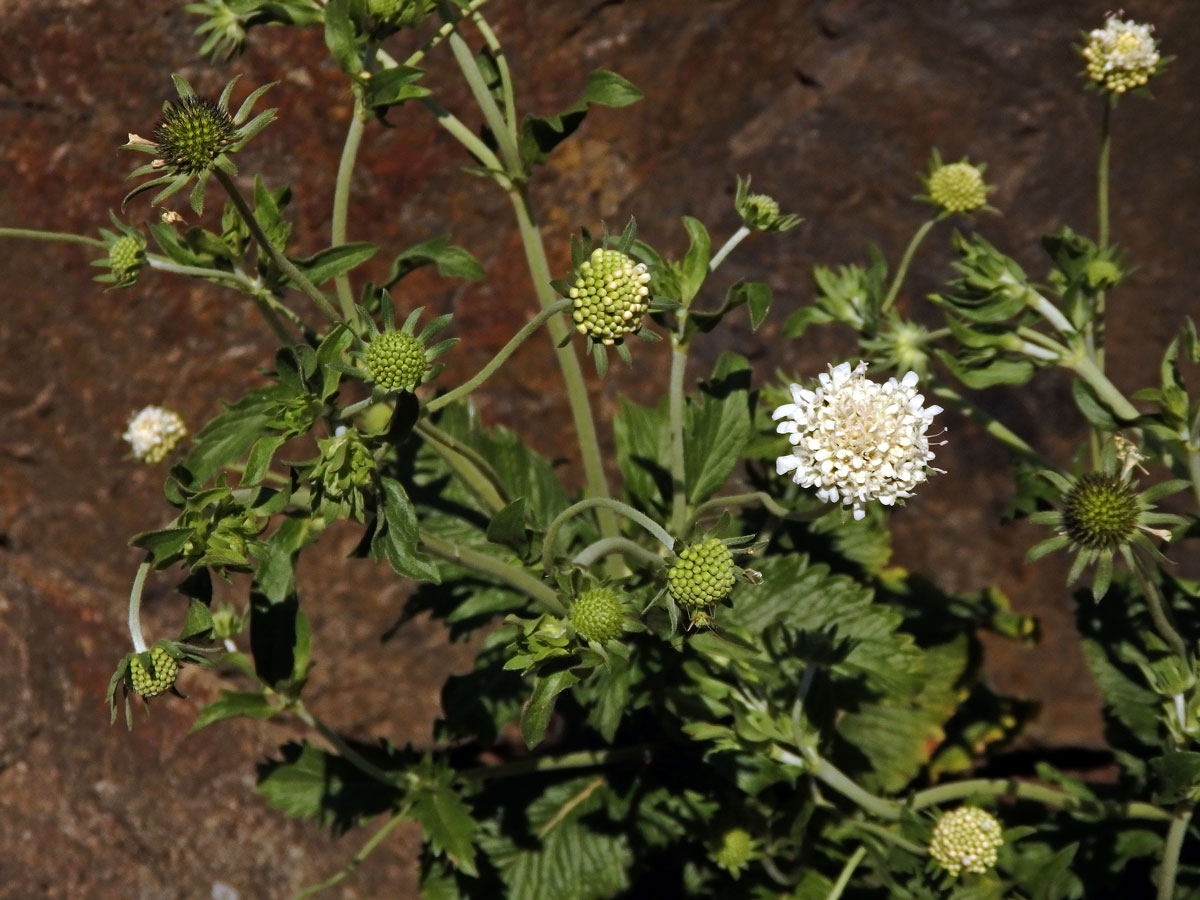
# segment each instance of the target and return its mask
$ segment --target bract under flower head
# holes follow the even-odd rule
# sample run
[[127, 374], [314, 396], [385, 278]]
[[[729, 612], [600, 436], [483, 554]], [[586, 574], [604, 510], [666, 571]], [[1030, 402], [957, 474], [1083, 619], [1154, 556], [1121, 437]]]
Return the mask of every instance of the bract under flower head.
[[1088, 41], [1081, 52], [1086, 61], [1086, 70], [1089, 77], [1107, 90], [1119, 94], [1143, 85], [1157, 72], [1161, 59], [1152, 32], [1152, 26], [1118, 18], [1110, 13], [1103, 28], [1093, 29], [1088, 35]]
[[917, 373], [909, 371], [899, 382], [894, 377], [882, 384], [867, 380], [865, 362], [853, 368], [846, 362], [819, 376], [820, 386], [812, 391], [795, 384], [790, 386], [793, 402], [778, 407], [773, 414], [779, 433], [788, 434], [793, 452], [777, 459], [777, 473], [791, 474], [794, 481], [804, 487], [815, 487], [820, 500], [850, 506], [856, 519], [865, 517], [864, 503], [876, 501], [889, 506], [912, 495], [916, 486], [924, 482], [932, 470], [928, 464], [934, 457], [926, 432], [941, 406], [924, 407], [924, 397], [916, 391]]
[[144, 408], [131, 419], [123, 437], [131, 445], [134, 456], [139, 460], [151, 464], [157, 463], [166, 458], [187, 433], [183, 419], [175, 412], [165, 408], [151, 405]]

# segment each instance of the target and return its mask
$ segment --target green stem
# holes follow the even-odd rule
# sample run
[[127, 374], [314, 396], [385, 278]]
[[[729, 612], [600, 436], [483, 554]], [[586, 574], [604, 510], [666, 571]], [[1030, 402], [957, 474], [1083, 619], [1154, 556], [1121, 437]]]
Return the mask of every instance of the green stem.
[[855, 820], [848, 823], [853, 827], [879, 837], [886, 841], [902, 848], [920, 858], [929, 854], [926, 848], [911, 842], [894, 833], [884, 826], [872, 822]]
[[146, 577], [151, 567], [151, 561], [147, 560], [138, 567], [130, 592], [128, 611], [128, 628], [135, 652], [140, 653], [148, 649], [143, 633], [140, 620], [140, 605]]
[[445, 560], [465, 567], [494, 578], [531, 597], [553, 615], [565, 617], [569, 612], [559, 599], [555, 591], [522, 569], [507, 564], [496, 558], [454, 543], [425, 531], [420, 531], [421, 544], [431, 553]]
[[287, 278], [299, 289], [315, 303], [319, 310], [333, 322], [341, 321], [337, 312], [325, 296], [268, 238], [253, 212], [230, 176], [224, 171], [214, 168], [212, 172], [225, 191], [260, 247]]
[[867, 851], [865, 846], [860, 845], [846, 862], [838, 878], [826, 896], [826, 900], [839, 900], [848, 884], [855, 870], [865, 856]]
[[467, 395], [480, 386], [489, 379], [529, 336], [555, 315], [570, 308], [574, 301], [564, 298], [544, 308], [520, 329], [496, 355], [472, 378], [451, 391], [432, 400], [426, 404], [426, 410], [431, 413]]
[[[578, 440], [579, 450], [584, 471], [586, 492], [593, 498], [606, 498], [610, 497], [596, 430], [581, 367], [573, 344], [562, 345], [570, 330], [561, 317], [551, 317], [547, 322], [547, 329], [557, 354]], [[514, 208], [526, 256], [527, 264], [538, 298], [544, 308], [557, 303], [557, 296], [552, 286], [548, 263], [539, 231], [534, 223], [526, 195], [511, 184], [507, 189]], [[618, 536], [617, 518], [602, 506], [597, 517], [602, 537]]]
[[574, 504], [563, 511], [549, 524], [544, 537], [543, 571], [549, 573], [552, 567], [556, 540], [559, 531], [564, 524], [578, 514], [592, 508], [601, 507], [620, 514], [643, 527], [666, 547], [668, 551], [673, 551], [674, 539], [658, 524], [643, 513], [623, 502], [605, 497], [589, 497]]
[[597, 560], [612, 554], [619, 554], [637, 559], [653, 566], [660, 567], [665, 563], [661, 556], [625, 537], [616, 537], [602, 538], [581, 550], [572, 560], [573, 564], [585, 568], [591, 565]]
[[506, 507], [509, 502], [502, 479], [488, 461], [474, 449], [463, 444], [427, 420], [421, 419], [413, 429], [424, 438], [431, 447], [489, 510], [494, 514]]
[[[1075, 797], [1057, 789], [1033, 783], [1011, 779], [970, 779], [929, 788], [915, 793], [910, 799], [908, 806], [914, 810], [977, 796], [1008, 797], [1038, 802], [1051, 807], [1082, 811], [1092, 814], [1105, 812], [1106, 804]], [[1113, 813], [1120, 818], [1159, 821], [1169, 820], [1170, 814], [1158, 807], [1144, 802], [1132, 801], [1120, 805]]]
[[825, 759], [814, 754], [809, 766], [809, 773], [871, 814], [878, 818], [891, 821], [899, 818], [901, 811], [900, 804], [879, 797], [865, 790]]
[[464, 13], [469, 16], [483, 37], [495, 60], [501, 83], [502, 97], [504, 105], [504, 119], [508, 126], [509, 136], [514, 146], [518, 145], [519, 140], [513, 86], [511, 75], [506, 56], [494, 32], [482, 15], [477, 12], [482, 2], [471, 5]]
[[399, 825], [410, 820], [405, 816], [398, 813], [393, 813], [386, 823], [378, 829], [344, 868], [323, 881], [306, 888], [294, 896], [292, 900], [303, 900], [339, 883], [349, 877], [389, 834]]
[[578, 751], [554, 757], [528, 757], [503, 764], [460, 770], [457, 774], [461, 779], [485, 781], [499, 778], [516, 777], [532, 773], [598, 767], [634, 761], [645, 763], [649, 761], [649, 748], [643, 745], [614, 749], [586, 751]]
[[18, 228], [0, 227], [0, 238], [12, 238], [36, 240], [42, 241], [80, 244], [100, 249], [107, 249], [107, 244], [102, 240], [82, 235], [67, 233]]
[[697, 506], [680, 533], [686, 534], [690, 532], [703, 513], [711, 509], [724, 508], [746, 505], [752, 503], [759, 503], [773, 516], [791, 521], [809, 521], [825, 514], [826, 510], [815, 510], [809, 515], [798, 514], [786, 508], [765, 492], [757, 491], [733, 495], [714, 497]]
[[499, 147], [509, 177], [520, 177], [524, 171], [515, 139], [489, 88], [486, 83], [471, 51], [457, 30], [449, 35], [448, 40], [451, 50], [484, 117]]
[[1187, 455], [1187, 464], [1193, 492], [1198, 508], [1200, 508], [1200, 447], [1195, 444], [1190, 434], [1185, 433], [1183, 437]]
[[1184, 802], [1177, 806], [1171, 820], [1163, 850], [1163, 857], [1158, 872], [1158, 880], [1156, 900], [1173, 900], [1178, 863], [1182, 847], [1194, 809], [1194, 803]]
[[751, 229], [743, 225], [738, 228], [710, 260], [708, 268], [710, 272], [714, 272], [721, 264], [725, 259], [745, 238], [751, 234]]
[[1018, 326], [1014, 333], [1017, 339], [1015, 349], [1033, 359], [1045, 362], [1060, 363], [1071, 356], [1071, 351], [1065, 346], [1036, 330], [1025, 326]]
[[905, 251], [888, 292], [880, 308], [881, 312], [887, 312], [892, 306], [906, 275], [916, 250], [933, 226], [940, 220], [941, 216], [935, 216], [924, 222], [911, 239]]
[[[684, 390], [688, 345], [679, 337], [673, 335], [671, 364], [668, 393], [668, 405], [670, 442], [670, 464], [672, 476], [672, 509], [670, 521], [672, 531], [681, 535], [687, 518], [687, 489], [685, 473], [684, 424]], [[684, 323], [680, 321], [681, 331]]]
[[335, 731], [322, 720], [312, 714], [301, 700], [295, 699], [288, 704], [287, 709], [294, 713], [305, 725], [314, 730], [330, 743], [345, 760], [373, 779], [383, 784], [393, 787], [401, 786], [395, 775], [380, 768], [368, 760], [352, 747]]
[[1101, 144], [1099, 154], [1097, 172], [1098, 204], [1098, 247], [1102, 250], [1107, 248], [1109, 241], [1109, 179], [1111, 140], [1111, 117], [1116, 101], [1116, 95], [1105, 91], [1102, 117]]
[[[416, 67], [424, 57], [443, 40], [455, 31], [457, 20], [452, 20], [444, 23], [435, 34], [405, 60], [404, 66]], [[471, 15], [489, 0], [475, 0], [462, 10], [465, 15]], [[392, 67], [396, 66], [393, 60]]]
[[1121, 393], [1087, 355], [1080, 350], [1061, 363], [1081, 377], [1096, 393], [1101, 401], [1121, 420], [1130, 421], [1138, 418], [1139, 412]]
[[[347, 243], [348, 211], [352, 177], [357, 156], [366, 127], [365, 111], [360, 99], [356, 98], [354, 104], [350, 123], [346, 135], [336, 177], [332, 212], [331, 235], [331, 246], [336, 247]], [[348, 274], [342, 273], [335, 278], [336, 291], [343, 319], [350, 324], [353, 331], [358, 332], [358, 319]]]
[[1074, 335], [1077, 331], [1063, 313], [1047, 298], [1028, 284], [1017, 281], [1009, 272], [1005, 272], [996, 280], [1021, 291], [1027, 305], [1041, 316], [1056, 330], [1064, 336]]
[[1161, 595], [1140, 557], [1135, 557], [1133, 568], [1155, 628], [1166, 643], [1185, 665], [1190, 667], [1190, 656], [1185, 642], [1175, 627], [1169, 610], [1163, 602]]
[[1043, 466], [1047, 465], [1039, 454], [1025, 441], [1018, 435], [968, 398], [960, 394], [949, 385], [937, 384], [932, 387], [931, 392], [937, 398], [953, 404], [968, 419], [981, 427], [990, 435], [1032, 461]]
[[491, 149], [455, 116], [430, 97], [423, 97], [418, 100], [435, 118], [438, 124], [454, 137], [485, 167], [496, 177], [507, 183], [508, 179], [500, 160]]

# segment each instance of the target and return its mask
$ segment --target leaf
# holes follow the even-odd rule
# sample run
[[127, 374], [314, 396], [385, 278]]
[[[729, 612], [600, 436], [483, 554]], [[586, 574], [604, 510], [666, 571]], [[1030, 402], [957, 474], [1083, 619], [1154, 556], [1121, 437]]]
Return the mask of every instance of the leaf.
[[374, 72], [371, 78], [365, 82], [364, 103], [378, 114], [383, 114], [389, 108], [400, 104], [407, 100], [429, 95], [432, 91], [416, 82], [425, 74], [423, 70], [405, 65], [399, 65], [393, 68]]
[[689, 236], [690, 243], [680, 271], [681, 301], [686, 307], [698, 293], [707, 275], [710, 256], [710, 239], [704, 224], [693, 217], [685, 216], [682, 221]]
[[736, 354], [725, 352], [718, 358], [711, 381], [703, 385], [697, 399], [690, 403], [685, 411], [684, 445], [685, 476], [689, 502], [694, 505], [705, 501], [723, 486], [736, 466], [752, 430], [749, 402], [750, 369], [748, 361]]
[[1158, 783], [1158, 788], [1154, 795], [1154, 803], [1162, 805], [1173, 805], [1185, 800], [1195, 800], [1200, 794], [1200, 752], [1190, 751], [1172, 751], [1150, 761], [1149, 766]]
[[[208, 604], [193, 597], [189, 601], [189, 605], [185, 622], [178, 639], [181, 642], [187, 642], [211, 631], [213, 627], [213, 620]], [[202, 570], [206, 575], [208, 570]]]
[[521, 121], [519, 133], [519, 151], [527, 170], [544, 163], [554, 148], [578, 129], [592, 103], [613, 107], [627, 106], [641, 99], [644, 95], [638, 88], [614, 72], [598, 69], [590, 73], [583, 95], [569, 107], [556, 115], [545, 117], [527, 116]]
[[188, 734], [194, 733], [216, 722], [235, 717], [245, 717], [265, 721], [278, 711], [261, 692], [245, 693], [222, 690], [220, 699], [212, 702], [201, 709]]
[[548, 673], [543, 669], [536, 675], [533, 691], [522, 710], [520, 722], [521, 733], [527, 747], [532, 749], [543, 739], [558, 696], [565, 689], [576, 683], [579, 679], [570, 669], [562, 668]]
[[613, 424], [617, 461], [621, 472], [625, 491], [639, 508], [664, 509], [671, 491], [671, 475], [664, 462], [670, 456], [670, 444], [667, 407], [665, 398], [654, 408], [640, 406], [621, 396]]
[[407, 248], [394, 259], [388, 276], [382, 286], [389, 289], [412, 271], [427, 265], [435, 265], [442, 276], [467, 280], [481, 280], [486, 274], [483, 268], [469, 252], [460, 247], [451, 245], [449, 235], [441, 235]]
[[451, 782], [452, 774], [445, 764], [437, 765], [428, 758], [422, 764], [420, 786], [410, 794], [412, 802], [410, 813], [421, 823], [427, 840], [435, 854], [445, 854], [449, 861], [466, 874], [473, 876], [478, 875], [474, 860], [476, 853], [474, 843], [479, 827], [471, 815], [471, 811]]
[[1100, 430], [1114, 432], [1120, 429], [1120, 425], [1109, 410], [1100, 400], [1091, 386], [1079, 378], [1074, 378], [1071, 384], [1072, 394], [1077, 406], [1091, 425]]
[[270, 604], [284, 602], [295, 590], [295, 561], [299, 551], [310, 541], [311, 523], [306, 519], [284, 518], [258, 554], [260, 563], [255, 576], [255, 587]]
[[385, 477], [380, 480], [383, 496], [382, 514], [383, 521], [372, 542], [372, 554], [375, 559], [385, 558], [397, 573], [421, 581], [439, 582], [441, 577], [437, 569], [419, 550], [419, 533], [415, 511], [411, 502], [400, 483], [392, 478]]
[[350, 0], [329, 0], [325, 9], [325, 40], [332, 56], [344, 73], [352, 77], [357, 76], [363, 69], [362, 55], [356, 30], [350, 15]]
[[489, 524], [486, 532], [488, 540], [494, 543], [510, 547], [520, 555], [524, 554], [529, 545], [529, 541], [525, 525], [525, 497], [518, 497], [495, 515]]
[[288, 438], [284, 435], [268, 435], [260, 438], [252, 445], [241, 480], [241, 487], [249, 487], [257, 485], [266, 477], [275, 453], [278, 449]]
[[374, 256], [379, 249], [376, 244], [365, 242], [355, 242], [327, 248], [306, 259], [291, 260], [313, 285], [319, 285], [329, 280], [344, 274]]

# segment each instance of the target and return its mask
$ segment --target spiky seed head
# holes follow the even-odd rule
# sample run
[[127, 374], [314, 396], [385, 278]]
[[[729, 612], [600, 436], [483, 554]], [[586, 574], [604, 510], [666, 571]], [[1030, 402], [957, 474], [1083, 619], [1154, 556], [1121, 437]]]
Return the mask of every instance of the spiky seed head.
[[582, 592], [576, 599], [571, 610], [571, 621], [577, 632], [587, 640], [602, 644], [614, 639], [621, 634], [625, 611], [620, 597], [611, 588], [599, 587]]
[[953, 877], [963, 871], [983, 874], [997, 862], [997, 848], [1003, 844], [1002, 830], [999, 822], [985, 810], [971, 806], [964, 806], [946, 813], [940, 818], [934, 830], [930, 844], [930, 855]]
[[421, 381], [429, 365], [424, 345], [416, 336], [403, 331], [383, 332], [370, 342], [366, 352], [366, 365], [372, 381], [389, 391], [412, 392]]
[[163, 647], [156, 645], [150, 649], [150, 666], [149, 671], [143, 664], [139, 656], [133, 656], [129, 663], [129, 671], [134, 691], [145, 698], [150, 698], [163, 694], [174, 685], [178, 672], [178, 663]]
[[1118, 476], [1102, 472], [1091, 472], [1080, 477], [1065, 498], [1062, 516], [1064, 530], [1074, 543], [1088, 550], [1113, 550], [1125, 543], [1135, 535], [1140, 510], [1137, 493], [1132, 485]]
[[570, 283], [569, 296], [573, 301], [573, 317], [577, 331], [604, 345], [612, 345], [640, 328], [642, 319], [649, 308], [649, 284], [651, 277], [646, 267], [620, 251], [596, 248], [588, 259], [579, 266]]
[[754, 845], [752, 837], [749, 832], [742, 828], [732, 828], [725, 832], [721, 837], [719, 846], [710, 854], [710, 858], [718, 866], [728, 871], [736, 877], [752, 858], [754, 854]]
[[928, 180], [929, 197], [938, 205], [950, 212], [960, 212], [969, 211], [984, 206], [987, 200], [987, 189], [980, 169], [966, 162], [957, 162], [940, 166], [931, 173]]
[[215, 102], [189, 95], [165, 105], [161, 121], [154, 133], [161, 157], [166, 163], [182, 173], [194, 174], [211, 170], [214, 161], [235, 139], [236, 129], [230, 113]]
[[668, 589], [674, 601], [688, 608], [702, 608], [712, 606], [727, 597], [735, 582], [735, 568], [732, 551], [717, 537], [709, 537], [684, 549], [668, 571]]

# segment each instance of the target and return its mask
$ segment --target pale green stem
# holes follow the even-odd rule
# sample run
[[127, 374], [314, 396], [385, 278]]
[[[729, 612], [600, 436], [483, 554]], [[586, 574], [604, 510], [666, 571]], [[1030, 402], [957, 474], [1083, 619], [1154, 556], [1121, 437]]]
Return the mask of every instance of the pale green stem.
[[261, 248], [286, 277], [292, 281], [333, 323], [341, 321], [337, 312], [325, 296], [268, 238], [253, 212], [230, 176], [220, 169], [214, 169], [213, 173], [226, 192], [234, 206]]
[[418, 100], [435, 118], [439, 125], [459, 141], [481, 164], [492, 172], [495, 177], [509, 181], [500, 160], [491, 149], [456, 117], [430, 97], [423, 97]]
[[465, 396], [486, 382], [529, 336], [555, 315], [570, 308], [574, 301], [564, 298], [544, 308], [519, 330], [497, 354], [475, 376], [449, 392], [426, 403], [426, 410], [431, 413]]
[[885, 827], [872, 822], [855, 820], [848, 823], [853, 827], [877, 836], [888, 842], [900, 847], [913, 854], [920, 857], [928, 855], [928, 850], [924, 847], [913, 843], [896, 834]]
[[[610, 496], [595, 426], [580, 364], [573, 344], [561, 345], [569, 332], [567, 324], [560, 317], [551, 317], [547, 322], [547, 329], [556, 350], [576, 431], [587, 493], [593, 498], [606, 498]], [[541, 236], [533, 221], [527, 198], [521, 191], [511, 185], [507, 189], [514, 208], [526, 255], [527, 263], [538, 298], [543, 307], [551, 306], [557, 301]], [[617, 519], [608, 509], [601, 507], [596, 516], [603, 537], [618, 536]]]
[[1190, 656], [1185, 642], [1176, 629], [1169, 610], [1164, 603], [1160, 593], [1153, 580], [1145, 570], [1145, 566], [1141, 558], [1136, 556], [1133, 568], [1147, 606], [1152, 621], [1158, 633], [1185, 665], [1190, 666]]
[[1200, 446], [1196, 446], [1191, 439], [1191, 435], [1185, 433], [1184, 442], [1186, 447], [1188, 470], [1192, 485], [1193, 494], [1200, 508]]
[[523, 168], [516, 142], [503, 114], [500, 110], [486, 83], [470, 49], [459, 33], [455, 31], [449, 35], [448, 40], [451, 50], [484, 117], [499, 147], [507, 171], [510, 176], [521, 177]]
[[1048, 299], [1029, 285], [1018, 281], [1006, 271], [997, 280], [1021, 290], [1027, 305], [1040, 315], [1061, 334], [1069, 336], [1075, 334], [1076, 330], [1062, 312]]
[[611, 765], [636, 760], [646, 763], [650, 756], [648, 747], [639, 745], [617, 749], [578, 751], [554, 757], [529, 757], [501, 764], [461, 770], [456, 774], [460, 779], [485, 781], [497, 778], [520, 776], [536, 772], [558, 771]]
[[506, 56], [494, 32], [482, 15], [477, 12], [479, 4], [475, 4], [464, 12], [470, 17], [491, 51], [496, 64], [500, 79], [504, 109], [504, 119], [508, 126], [509, 134], [514, 146], [518, 146], [518, 135], [514, 93], [511, 75]]
[[140, 605], [146, 577], [151, 567], [152, 563], [148, 560], [140, 565], [136, 573], [130, 592], [128, 612], [128, 628], [135, 652], [140, 653], [148, 649], [143, 633], [140, 620]]
[[[1041, 803], [1050, 807], [1085, 811], [1091, 814], [1104, 811], [1106, 804], [1082, 799], [1051, 787], [1013, 779], [970, 779], [925, 789], [913, 795], [908, 805], [914, 810], [978, 796], [1017, 798]], [[1131, 801], [1115, 807], [1114, 812], [1119, 818], [1155, 821], [1170, 820], [1170, 813], [1154, 805], [1138, 801]]]
[[413, 429], [425, 439], [429, 445], [494, 515], [509, 504], [502, 480], [488, 461], [474, 449], [463, 444], [441, 429], [426, 420], [420, 420]]
[[684, 392], [688, 345], [673, 335], [671, 365], [668, 392], [668, 418], [670, 437], [670, 463], [672, 482], [672, 496], [671, 529], [677, 534], [683, 535], [683, 530], [687, 517], [687, 489], [685, 467], [684, 428]]
[[734, 495], [714, 497], [697, 506], [680, 533], [689, 534], [701, 515], [710, 509], [725, 508], [756, 503], [761, 504], [771, 515], [791, 521], [809, 521], [825, 514], [826, 510], [818, 510], [808, 515], [802, 515], [788, 509], [780, 504], [766, 492], [758, 491]]
[[346, 742], [339, 734], [310, 712], [301, 700], [295, 699], [288, 704], [287, 709], [293, 713], [310, 728], [314, 730], [333, 746], [343, 758], [365, 774], [380, 783], [394, 787], [403, 786], [394, 774], [387, 772], [368, 760]]
[[[1109, 181], [1111, 150], [1111, 118], [1117, 98], [1110, 92], [1105, 92], [1101, 128], [1101, 144], [1098, 158], [1097, 175], [1098, 249], [1103, 250], [1109, 246]], [[1089, 347], [1092, 351], [1098, 368], [1104, 369], [1106, 319], [1106, 292], [1098, 291], [1095, 298], [1093, 318], [1089, 335]]]
[[987, 433], [1032, 461], [1045, 465], [1039, 454], [1028, 443], [1006, 426], [949, 386], [939, 384], [932, 387], [930, 392], [937, 398], [953, 404], [967, 418], [984, 429]]
[[933, 226], [941, 219], [939, 215], [925, 221], [911, 239], [905, 251], [888, 292], [880, 308], [882, 312], [887, 312], [892, 306], [903, 282], [916, 250]]
[[[353, 172], [366, 125], [365, 113], [360, 99], [356, 98], [354, 104], [350, 123], [348, 127], [336, 177], [332, 212], [331, 235], [331, 246], [336, 247], [347, 243], [349, 199]], [[335, 277], [336, 290], [343, 319], [350, 324], [353, 331], [358, 332], [358, 318], [348, 274], [342, 273]]]
[[467, 547], [461, 546], [425, 531], [420, 531], [421, 544], [431, 553], [447, 561], [458, 564], [485, 575], [492, 577], [529, 596], [553, 615], [564, 617], [569, 614], [555, 591], [522, 569], [507, 564], [498, 559]]
[[745, 238], [751, 234], [751, 229], [743, 225], [738, 228], [710, 260], [708, 268], [710, 272], [715, 271], [725, 259]]
[[292, 900], [303, 900], [339, 883], [349, 877], [389, 834], [399, 825], [410, 820], [405, 816], [398, 813], [393, 813], [386, 823], [378, 829], [344, 868], [323, 881], [310, 886], [294, 896]]
[[582, 550], [571, 560], [573, 564], [582, 567], [589, 567], [597, 560], [612, 554], [620, 554], [627, 558], [631, 557], [660, 568], [664, 563], [663, 558], [652, 551], [622, 536], [599, 539]]
[[881, 819], [892, 820], [899, 818], [901, 810], [900, 804], [878, 797], [862, 788], [855, 782], [822, 757], [813, 754], [814, 758], [808, 768], [809, 773], [871, 814]]
[[826, 900], [839, 900], [848, 884], [855, 870], [865, 856], [867, 851], [865, 846], [859, 846], [847, 861], [834, 884], [826, 896]]
[[1171, 820], [1164, 846], [1162, 861], [1159, 868], [1156, 900], [1173, 900], [1178, 865], [1182, 847], [1194, 809], [1194, 803], [1185, 802], [1178, 805]]
[[[453, 33], [457, 25], [457, 20], [444, 23], [430, 39], [406, 59], [404, 65], [411, 67], [416, 67], [424, 57], [438, 44], [452, 33]], [[474, 0], [462, 11], [466, 15], [471, 15], [489, 0]], [[394, 60], [391, 67], [395, 66]]]
[[660, 525], [638, 510], [620, 501], [605, 497], [589, 497], [574, 504], [563, 511], [548, 526], [543, 543], [543, 571], [549, 573], [552, 567], [557, 535], [562, 526], [573, 517], [589, 509], [597, 507], [605, 508], [621, 515], [640, 525], [659, 541], [669, 551], [673, 551], [675, 541]]
[[31, 229], [0, 227], [0, 238], [13, 238], [65, 243], [72, 243], [85, 245], [100, 249], [107, 249], [107, 244], [102, 240], [82, 235]]
[[376, 403], [375, 398], [370, 395], [360, 400], [346, 406], [339, 411], [338, 418], [343, 421], [348, 421], [354, 416], [366, 410], [371, 407]]
[[1079, 352], [1061, 364], [1078, 374], [1095, 392], [1101, 401], [1121, 420], [1132, 421], [1140, 415], [1138, 411], [1111, 382], [1086, 354]]

